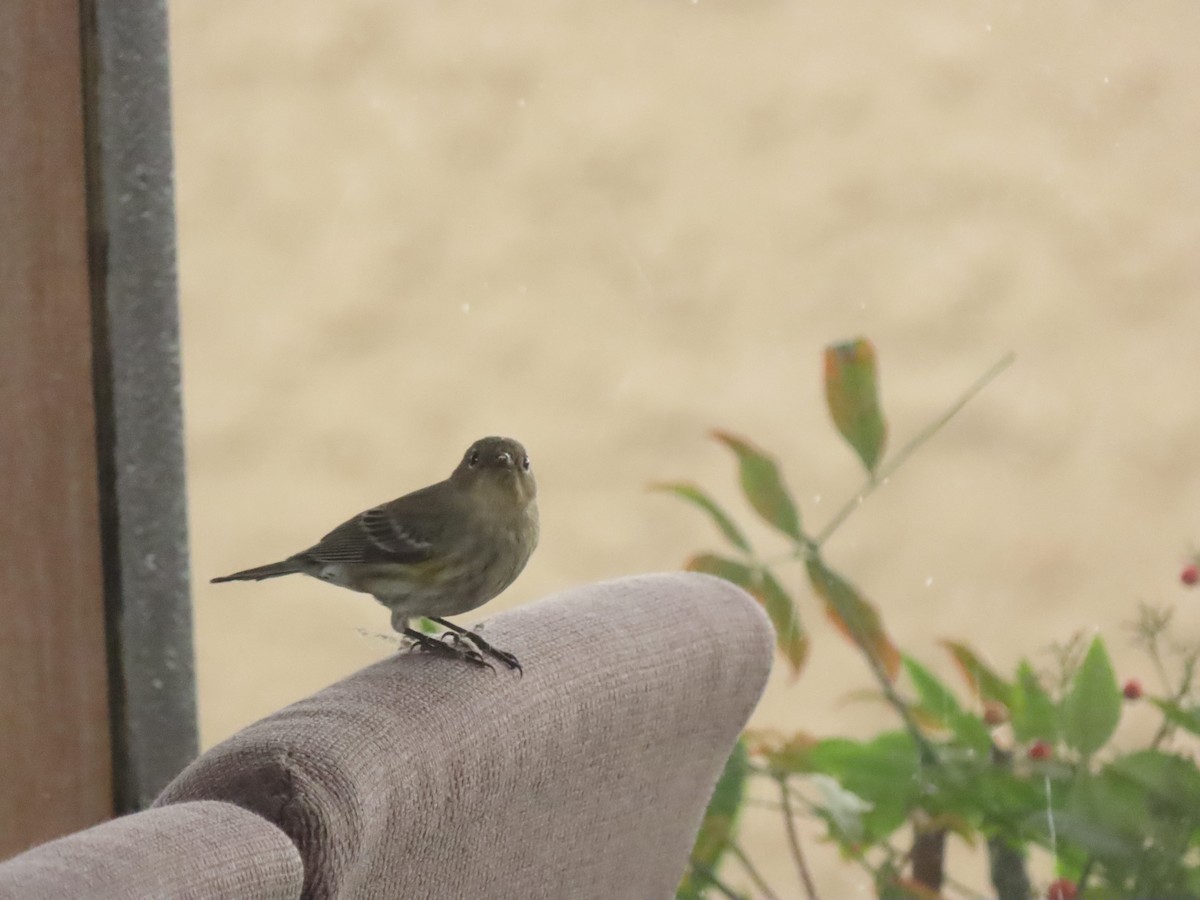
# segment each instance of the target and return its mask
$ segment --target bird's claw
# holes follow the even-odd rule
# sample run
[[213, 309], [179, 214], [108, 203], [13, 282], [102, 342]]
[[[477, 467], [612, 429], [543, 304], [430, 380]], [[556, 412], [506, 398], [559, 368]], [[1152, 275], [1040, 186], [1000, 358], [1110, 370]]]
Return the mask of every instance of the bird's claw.
[[523, 676], [523, 669], [517, 657], [513, 654], [506, 651], [499, 650], [492, 648], [490, 654], [512, 670], [516, 670], [519, 676]]
[[423, 635], [421, 640], [415, 640], [411, 650], [428, 652], [448, 657], [460, 659], [478, 668], [486, 668], [494, 672], [494, 668], [478, 650], [463, 646], [457, 641], [448, 642], [442, 639]]
[[459, 637], [464, 638], [474, 644], [482, 654], [493, 657], [502, 663], [511, 670], [516, 670], [519, 676], [523, 676], [523, 669], [517, 657], [513, 654], [496, 648], [477, 634], [469, 631]]

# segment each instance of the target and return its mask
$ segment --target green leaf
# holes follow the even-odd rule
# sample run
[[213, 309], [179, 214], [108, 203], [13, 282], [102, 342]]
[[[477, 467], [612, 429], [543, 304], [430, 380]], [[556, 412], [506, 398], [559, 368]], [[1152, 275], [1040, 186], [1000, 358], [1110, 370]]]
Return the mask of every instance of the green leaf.
[[883, 454], [887, 435], [887, 427], [882, 414], [878, 394], [876, 354], [873, 346], [867, 339], [859, 338], [854, 340], [828, 346], [824, 355], [824, 375], [827, 404], [836, 427], [857, 454], [868, 472], [874, 473]]
[[1134, 778], [1125, 777], [1118, 769], [1108, 767], [1097, 775], [1079, 771], [1073, 781], [1067, 808], [1084, 820], [1112, 835], [1119, 836], [1131, 846], [1121, 853], [1136, 853], [1142, 846], [1144, 837], [1152, 825], [1145, 792]]
[[1165, 718], [1173, 724], [1193, 734], [1200, 735], [1200, 711], [1194, 709], [1186, 709], [1171, 701], [1151, 698], [1151, 702], [1161, 710]]
[[1086, 816], [1072, 811], [1064, 810], [1050, 813], [1042, 811], [1032, 815], [1026, 824], [1028, 829], [1048, 848], [1060, 842], [1075, 843], [1089, 853], [1102, 859], [1107, 857], [1128, 858], [1137, 853], [1140, 842], [1134, 842], [1113, 829]]
[[857, 645], [877, 662], [890, 679], [894, 680], [898, 674], [901, 660], [900, 653], [887, 634], [877, 611], [853, 586], [827, 567], [816, 553], [806, 559], [806, 569], [814, 590], [824, 602], [827, 613], [836, 626]]
[[677, 890], [676, 897], [682, 900], [701, 900], [709, 880], [699, 873], [715, 871], [734, 834], [737, 817], [743, 801], [749, 765], [747, 750], [744, 741], [740, 739], [735, 745], [715, 788], [707, 808], [691, 854], [691, 867]]
[[1022, 660], [1017, 669], [1017, 681], [1013, 689], [1011, 708], [1011, 721], [1015, 737], [1022, 742], [1040, 739], [1052, 744], [1057, 741], [1059, 732], [1058, 713], [1055, 704], [1042, 686], [1037, 676], [1027, 661]]
[[843, 788], [871, 804], [870, 810], [863, 813], [864, 842], [869, 843], [881, 840], [905, 824], [921, 793], [920, 765], [918, 753], [910, 735], [904, 732], [885, 732], [871, 741], [860, 742], [843, 739], [822, 740], [812, 748], [809, 755], [810, 771], [833, 776]]
[[728, 515], [701, 489], [689, 483], [665, 483], [651, 485], [651, 490], [671, 493], [695, 505], [707, 513], [728, 541], [740, 550], [747, 554], [751, 552], [751, 546], [744, 535]]
[[916, 689], [923, 706], [936, 717], [947, 724], [954, 717], [962, 713], [961, 707], [951, 691], [927, 669], [915, 660], [905, 655], [902, 660], [906, 672]]
[[1095, 638], [1074, 678], [1070, 691], [1063, 701], [1063, 718], [1064, 736], [1068, 744], [1085, 756], [1093, 754], [1109, 740], [1115, 731], [1120, 719], [1122, 703], [1122, 695], [1106, 650], [1100, 638]]
[[692, 558], [684, 565], [687, 570], [715, 575], [736, 584], [756, 598], [763, 606], [775, 629], [777, 648], [791, 666], [794, 676], [799, 674], [806, 660], [810, 647], [810, 639], [801, 621], [795, 603], [770, 571], [713, 554], [703, 554]]
[[[1044, 784], [1020, 777], [1001, 765], [994, 764], [975, 769], [968, 778], [959, 779], [940, 790], [939, 799], [944, 799], [950, 809], [956, 809], [965, 815], [994, 827], [1002, 828], [1025, 818], [1046, 806]], [[1016, 837], [1015, 833], [1009, 833], [1009, 837]]]
[[776, 461], [762, 450], [744, 439], [723, 431], [713, 431], [712, 436], [732, 450], [738, 458], [741, 487], [752, 508], [767, 522], [798, 542], [803, 541], [799, 514], [790, 493], [784, 483]]
[[984, 755], [990, 751], [991, 741], [987, 726], [978, 718], [963, 710], [953, 693], [927, 669], [910, 657], [903, 656], [904, 667], [920, 698], [922, 707], [940, 720], [951, 729], [961, 743]]
[[1013, 687], [985, 663], [980, 658], [966, 643], [943, 639], [941, 643], [950, 653], [971, 690], [981, 698], [1002, 703], [1006, 706], [1011, 706]]
[[1132, 782], [1143, 791], [1159, 816], [1169, 816], [1179, 824], [1180, 817], [1193, 828], [1200, 822], [1200, 773], [1192, 761], [1160, 750], [1143, 750], [1116, 760], [1106, 767], [1105, 774]]

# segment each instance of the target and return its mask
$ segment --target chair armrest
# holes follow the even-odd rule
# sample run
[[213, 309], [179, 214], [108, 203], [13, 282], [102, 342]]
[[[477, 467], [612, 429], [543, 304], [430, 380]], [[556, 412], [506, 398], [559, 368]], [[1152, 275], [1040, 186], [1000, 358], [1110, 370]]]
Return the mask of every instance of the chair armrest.
[[538, 898], [665, 898], [673, 896], [715, 781], [766, 683], [773, 653], [773, 632], [758, 603], [732, 584], [706, 575], [676, 573], [633, 577], [584, 587], [493, 617], [481, 630], [490, 642], [517, 655], [526, 669], [523, 679], [501, 667], [494, 675], [450, 659], [419, 653], [399, 653], [251, 726], [203, 755], [162, 793], [160, 804], [212, 797], [247, 807], [279, 825], [299, 847], [306, 865], [305, 897]]
[[0, 864], [0, 900], [65, 900], [70, 897], [91, 900], [134, 900], [141, 897], [157, 900], [294, 900], [302, 895], [303, 867], [298, 850], [283, 832], [259, 816], [231, 804], [212, 801], [198, 801], [157, 808], [115, 819], [31, 849]]

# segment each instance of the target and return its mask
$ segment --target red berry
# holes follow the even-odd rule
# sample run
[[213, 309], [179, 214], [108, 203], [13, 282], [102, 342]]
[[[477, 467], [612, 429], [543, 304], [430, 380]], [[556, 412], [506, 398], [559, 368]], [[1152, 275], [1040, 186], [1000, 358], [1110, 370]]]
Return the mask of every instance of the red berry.
[[1027, 754], [1029, 759], [1034, 760], [1047, 760], [1052, 758], [1053, 754], [1053, 749], [1051, 745], [1043, 740], [1036, 740], [1030, 747]]
[[1193, 586], [1200, 582], [1200, 567], [1195, 563], [1190, 563], [1184, 567], [1180, 575], [1180, 579], [1184, 585]]
[[1135, 679], [1130, 679], [1124, 685], [1122, 690], [1124, 698], [1130, 701], [1135, 701], [1141, 698], [1143, 694], [1143, 689], [1139, 681]]
[[1046, 896], [1046, 900], [1074, 900], [1077, 896], [1077, 889], [1075, 883], [1069, 879], [1065, 878], [1059, 878], [1050, 884], [1047, 890]]

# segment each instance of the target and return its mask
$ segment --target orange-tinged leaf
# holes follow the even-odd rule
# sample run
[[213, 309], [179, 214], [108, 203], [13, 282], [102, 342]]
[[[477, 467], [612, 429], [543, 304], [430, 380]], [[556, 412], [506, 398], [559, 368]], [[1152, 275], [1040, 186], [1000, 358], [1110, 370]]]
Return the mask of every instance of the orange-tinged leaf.
[[776, 630], [777, 636], [777, 647], [791, 666], [793, 677], [798, 676], [806, 661], [810, 647], [810, 639], [800, 620], [794, 600], [770, 572], [765, 570], [760, 573], [759, 589], [751, 591], [763, 604]]
[[753, 509], [766, 521], [796, 541], [802, 541], [799, 512], [782, 478], [777, 462], [767, 453], [743, 438], [721, 431], [713, 431], [712, 436], [732, 450], [738, 458], [740, 482], [743, 492]]
[[755, 597], [763, 606], [775, 629], [777, 648], [791, 666], [794, 676], [799, 674], [806, 660], [809, 649], [809, 638], [801, 622], [793, 600], [769, 571], [713, 554], [702, 554], [687, 561], [686, 569], [718, 576], [737, 585]]
[[776, 773], [791, 774], [805, 772], [811, 770], [810, 757], [812, 748], [819, 743], [818, 739], [804, 732], [799, 732], [792, 735], [784, 735], [776, 731], [743, 732], [743, 739], [751, 756], [763, 759], [768, 767]]
[[951, 640], [939, 641], [950, 653], [956, 665], [972, 692], [983, 699], [997, 702], [1006, 706], [1011, 704], [1013, 687], [991, 668], [965, 643]]
[[827, 404], [836, 427], [857, 454], [868, 471], [874, 473], [882, 456], [886, 443], [887, 429], [879, 402], [876, 355], [873, 345], [866, 339], [859, 338], [828, 346], [824, 355], [824, 377]]
[[751, 553], [751, 546], [742, 532], [720, 506], [698, 487], [689, 483], [664, 483], [651, 485], [652, 490], [671, 493], [695, 505], [705, 511], [730, 543], [745, 553]]
[[805, 562], [810, 581], [815, 591], [825, 603], [826, 611], [836, 626], [865, 652], [872, 656], [892, 681], [897, 677], [901, 664], [901, 655], [885, 631], [880, 617], [874, 606], [859, 594], [858, 590], [826, 566], [817, 555], [813, 554]]

